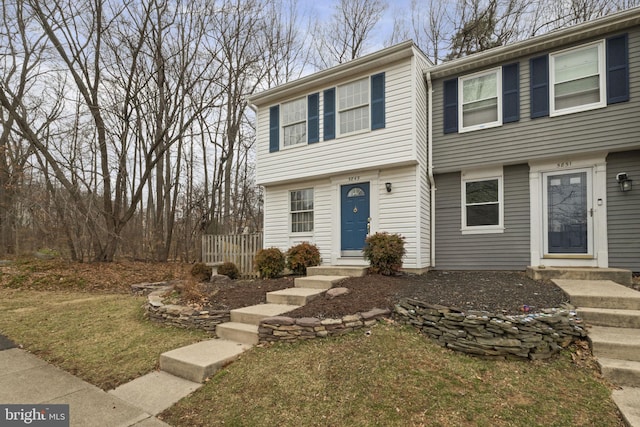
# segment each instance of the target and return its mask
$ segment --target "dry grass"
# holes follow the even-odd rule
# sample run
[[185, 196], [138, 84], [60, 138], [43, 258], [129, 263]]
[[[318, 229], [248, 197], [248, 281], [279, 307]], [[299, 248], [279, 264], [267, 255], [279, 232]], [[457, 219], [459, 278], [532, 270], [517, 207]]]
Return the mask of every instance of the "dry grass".
[[204, 332], [190, 331], [153, 324], [143, 318], [143, 298], [126, 295], [112, 295], [71, 292], [0, 289], [0, 332], [33, 353], [107, 391], [153, 370], [158, 366], [159, 355], [163, 352], [187, 345], [208, 337]]
[[622, 426], [607, 386], [598, 379], [593, 371], [573, 364], [568, 352], [549, 362], [493, 361], [457, 354], [441, 348], [416, 333], [413, 329], [392, 325], [377, 325], [370, 336], [358, 333], [336, 338], [292, 344], [277, 344], [246, 353], [241, 359], [220, 373], [201, 389], [164, 413], [163, 418], [173, 426], [266, 426], [270, 425], [287, 426], [407, 426]]

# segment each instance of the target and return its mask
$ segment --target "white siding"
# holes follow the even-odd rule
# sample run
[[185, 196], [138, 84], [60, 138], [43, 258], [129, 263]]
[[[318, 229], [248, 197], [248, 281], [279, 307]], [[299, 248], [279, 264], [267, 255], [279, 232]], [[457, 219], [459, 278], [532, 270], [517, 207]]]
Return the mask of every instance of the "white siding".
[[[385, 72], [385, 104], [386, 128], [373, 131], [367, 131], [339, 137], [332, 140], [324, 141], [322, 118], [320, 122], [320, 143], [297, 146], [269, 153], [269, 106], [260, 107], [257, 114], [257, 182], [261, 185], [280, 183], [290, 180], [332, 175], [354, 169], [372, 168], [417, 162], [414, 132], [415, 111], [411, 100], [416, 90], [416, 81], [412, 79], [412, 59], [407, 59], [386, 67], [369, 70], [366, 74], [354, 75], [348, 81]], [[318, 87], [314, 92], [320, 92], [320, 112], [322, 117], [323, 99], [323, 91], [331, 87], [335, 87], [347, 81], [336, 81], [332, 86]], [[309, 95], [305, 93], [298, 96]]]
[[[305, 241], [315, 243], [320, 251], [323, 264], [334, 264], [340, 256], [340, 206], [339, 198], [340, 186], [349, 183], [347, 175], [299, 182], [282, 185], [265, 187], [265, 208], [264, 247], [277, 247], [284, 251], [295, 244]], [[407, 250], [403, 267], [413, 269], [426, 267], [425, 261], [418, 259], [417, 254], [421, 231], [417, 205], [420, 179], [417, 178], [418, 166], [405, 167], [362, 173], [362, 182], [370, 182], [372, 227], [370, 232], [385, 231], [391, 233], [398, 233], [405, 237], [405, 246]], [[289, 191], [304, 188], [314, 188], [314, 231], [310, 233], [291, 233], [289, 223]], [[388, 193], [385, 187], [386, 182], [392, 182], [392, 192]]]

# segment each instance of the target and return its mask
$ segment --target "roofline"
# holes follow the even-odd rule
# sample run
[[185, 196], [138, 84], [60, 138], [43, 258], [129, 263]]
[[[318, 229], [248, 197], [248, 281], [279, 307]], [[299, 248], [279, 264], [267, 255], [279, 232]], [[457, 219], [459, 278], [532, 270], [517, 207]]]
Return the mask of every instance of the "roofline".
[[355, 74], [374, 67], [381, 66], [403, 59], [414, 56], [416, 52], [421, 52], [415, 45], [411, 39], [353, 60], [309, 75], [264, 91], [249, 97], [249, 103], [257, 106], [271, 103], [277, 100], [285, 98], [302, 91], [307, 91], [314, 87], [318, 87], [324, 85], [328, 85], [345, 76], [351, 76]]
[[640, 7], [635, 7], [576, 25], [547, 33], [508, 45], [498, 47], [440, 64], [428, 69], [432, 78], [439, 78], [471, 70], [489, 66], [499, 62], [543, 51], [568, 43], [631, 27], [635, 25], [640, 25]]

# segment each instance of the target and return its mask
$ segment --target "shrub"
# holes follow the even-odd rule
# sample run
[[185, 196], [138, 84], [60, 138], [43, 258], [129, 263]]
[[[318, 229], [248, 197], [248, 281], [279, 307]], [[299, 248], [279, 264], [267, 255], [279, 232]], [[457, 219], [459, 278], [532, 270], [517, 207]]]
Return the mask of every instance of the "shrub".
[[192, 266], [190, 273], [192, 277], [196, 280], [201, 282], [208, 281], [211, 279], [212, 272], [212, 268], [204, 263], [197, 263]]
[[316, 245], [305, 242], [302, 243], [292, 247], [288, 250], [286, 255], [287, 259], [286, 264], [288, 269], [298, 274], [306, 274], [307, 267], [320, 265], [320, 252]]
[[390, 234], [386, 232], [378, 233], [367, 237], [365, 242], [364, 255], [370, 264], [369, 271], [375, 274], [392, 275], [398, 272], [402, 266], [402, 258], [406, 252], [404, 245], [404, 238], [397, 234]]
[[283, 273], [285, 266], [285, 257], [280, 249], [274, 247], [260, 250], [256, 253], [255, 262], [255, 266], [259, 273], [261, 278], [275, 278]]
[[233, 280], [237, 279], [239, 276], [239, 271], [236, 265], [232, 262], [224, 262], [224, 263], [220, 265], [217, 269], [218, 274], [224, 275], [228, 277]]

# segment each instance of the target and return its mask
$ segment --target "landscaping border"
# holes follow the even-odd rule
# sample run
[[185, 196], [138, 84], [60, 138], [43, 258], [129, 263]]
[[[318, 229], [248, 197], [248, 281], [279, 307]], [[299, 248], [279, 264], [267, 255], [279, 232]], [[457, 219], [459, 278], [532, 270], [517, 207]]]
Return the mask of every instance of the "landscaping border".
[[429, 304], [413, 299], [403, 299], [395, 307], [395, 314], [406, 322], [418, 328], [421, 332], [435, 340], [440, 346], [465, 353], [495, 358], [547, 359], [572, 343], [585, 338], [587, 334], [586, 330], [581, 326], [582, 322], [572, 310], [550, 308], [538, 313], [518, 315], [504, 315], [481, 311], [471, 311], [467, 313], [453, 308]]
[[264, 319], [260, 322], [258, 331], [260, 342], [293, 341], [327, 337], [345, 334], [360, 329], [371, 326], [384, 317], [388, 317], [391, 311], [387, 309], [378, 309], [376, 308], [369, 311], [345, 316], [339, 319], [299, 318], [294, 318], [283, 316], [277, 316]]
[[135, 293], [147, 295], [147, 301], [144, 307], [146, 315], [150, 320], [165, 324], [187, 329], [202, 329], [216, 337], [216, 328], [218, 324], [225, 323], [230, 321], [230, 310], [197, 310], [186, 306], [163, 303], [163, 296], [173, 288], [165, 282], [160, 283], [133, 285], [131, 290]]

